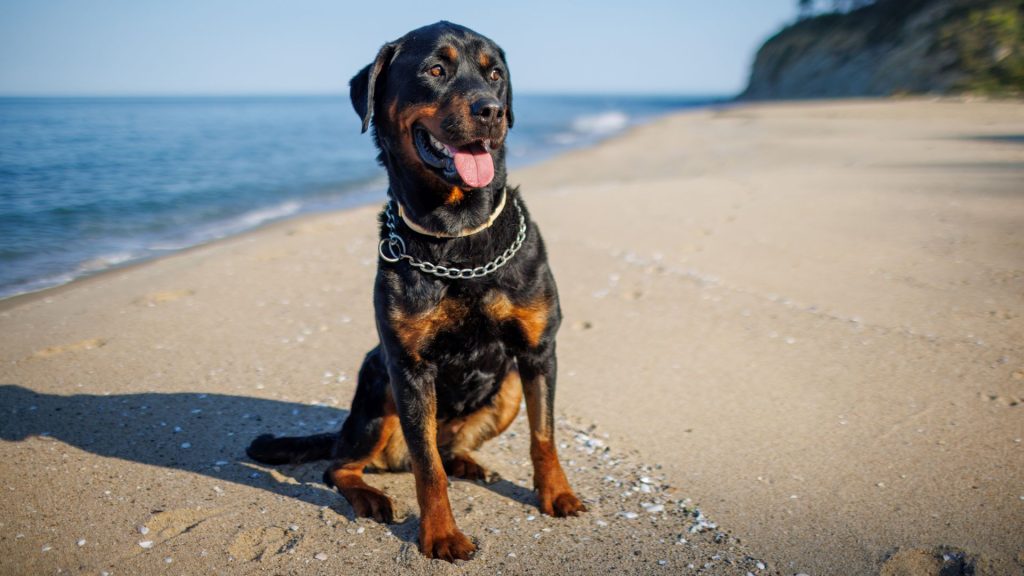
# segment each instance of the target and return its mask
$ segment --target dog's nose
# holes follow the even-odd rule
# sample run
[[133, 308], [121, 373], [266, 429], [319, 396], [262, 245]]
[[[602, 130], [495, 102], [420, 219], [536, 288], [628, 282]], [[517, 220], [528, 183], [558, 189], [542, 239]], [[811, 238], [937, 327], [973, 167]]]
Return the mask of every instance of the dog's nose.
[[485, 97], [474, 101], [471, 105], [471, 114], [485, 124], [491, 125], [500, 121], [504, 116], [504, 108], [496, 98], [490, 97]]

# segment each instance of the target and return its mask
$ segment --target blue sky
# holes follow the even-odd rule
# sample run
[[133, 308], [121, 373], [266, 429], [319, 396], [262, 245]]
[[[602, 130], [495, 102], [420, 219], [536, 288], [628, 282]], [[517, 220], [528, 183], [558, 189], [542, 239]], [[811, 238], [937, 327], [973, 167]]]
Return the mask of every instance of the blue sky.
[[414, 28], [443, 18], [468, 26], [496, 40], [507, 51], [516, 88], [520, 92], [589, 92], [693, 94], [731, 94], [743, 89], [756, 47], [796, 16], [796, 0], [638, 0], [618, 2], [480, 0], [469, 3], [395, 0], [348, 2], [317, 0], [278, 1], [242, 0], [0, 0], [0, 95], [140, 95], [337, 93], [347, 91], [347, 79], [372, 59], [380, 45]]

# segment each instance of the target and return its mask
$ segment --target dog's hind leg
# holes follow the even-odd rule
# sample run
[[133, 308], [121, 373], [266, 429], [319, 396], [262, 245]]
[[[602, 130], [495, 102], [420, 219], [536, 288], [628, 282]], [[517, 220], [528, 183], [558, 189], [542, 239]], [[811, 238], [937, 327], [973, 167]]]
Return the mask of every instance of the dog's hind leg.
[[446, 472], [451, 476], [471, 480], [490, 482], [496, 481], [498, 477], [476, 462], [471, 453], [480, 447], [484, 442], [497, 436], [509, 426], [518, 413], [522, 395], [522, 388], [518, 370], [511, 370], [504, 379], [499, 390], [494, 396], [491, 403], [464, 417], [446, 423], [439, 432], [439, 443]]
[[382, 491], [367, 484], [362, 477], [367, 464], [385, 468], [389, 452], [400, 440], [401, 431], [393, 400], [389, 390], [386, 372], [377, 347], [367, 355], [360, 372], [358, 382], [350, 413], [344, 424], [334, 448], [334, 463], [324, 472], [324, 481], [339, 490], [352, 507], [356, 516], [371, 517], [381, 522], [392, 523], [394, 518], [392, 502]]

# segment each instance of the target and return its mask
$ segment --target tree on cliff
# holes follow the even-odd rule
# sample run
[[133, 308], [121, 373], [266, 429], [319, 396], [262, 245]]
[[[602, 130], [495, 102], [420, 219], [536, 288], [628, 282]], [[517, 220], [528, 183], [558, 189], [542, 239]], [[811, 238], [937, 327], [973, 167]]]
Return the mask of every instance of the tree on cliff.
[[814, 10], [815, 4], [814, 0], [799, 0], [798, 5], [799, 14], [798, 18], [803, 19], [808, 18], [814, 15]]
[[844, 13], [859, 9], [875, 3], [876, 0], [832, 0], [826, 3], [827, 8], [820, 11], [817, 9], [820, 2], [816, 0], [798, 0], [798, 12], [800, 20], [812, 17], [820, 13]]

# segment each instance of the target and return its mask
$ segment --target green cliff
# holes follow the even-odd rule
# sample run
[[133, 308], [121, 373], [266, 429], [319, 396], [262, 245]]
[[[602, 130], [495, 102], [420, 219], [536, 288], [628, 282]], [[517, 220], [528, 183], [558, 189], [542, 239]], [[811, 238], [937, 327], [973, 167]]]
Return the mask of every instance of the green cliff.
[[889, 95], [912, 93], [970, 93], [1024, 95], [1024, 0], [879, 0], [864, 7], [845, 13], [824, 14], [800, 20], [769, 39], [758, 51], [746, 90], [740, 95], [741, 99], [811, 98]]

